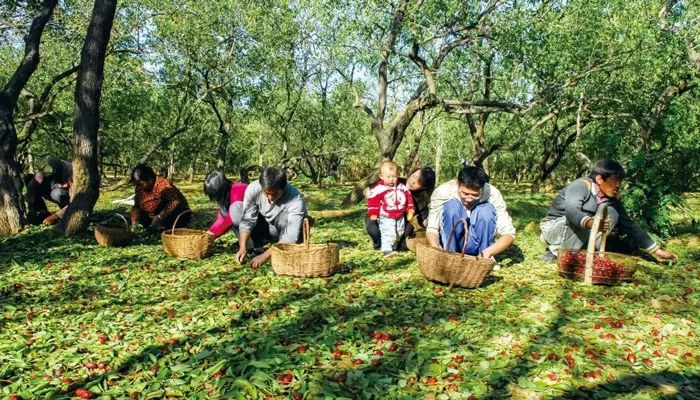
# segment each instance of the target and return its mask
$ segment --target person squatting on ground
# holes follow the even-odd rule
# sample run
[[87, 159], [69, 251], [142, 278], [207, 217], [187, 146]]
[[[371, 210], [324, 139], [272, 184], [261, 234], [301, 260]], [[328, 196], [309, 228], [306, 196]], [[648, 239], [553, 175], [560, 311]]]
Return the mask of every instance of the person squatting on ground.
[[[490, 258], [506, 249], [513, 243], [516, 231], [507, 210], [505, 202], [499, 190], [488, 182], [488, 177], [482, 168], [473, 166], [465, 166], [459, 172], [457, 178], [440, 185], [432, 194], [426, 236], [430, 245], [436, 247], [440, 247], [449, 252], [461, 252], [466, 240], [466, 254]], [[469, 230], [467, 236], [463, 224], [457, 222], [462, 220], [466, 220]], [[455, 231], [453, 237], [448, 241], [453, 225]]]
[[[610, 231], [616, 229], [625, 234], [637, 246], [647, 252], [660, 261], [677, 259], [673, 253], [663, 250], [638, 223], [629, 217], [620, 199], [622, 182], [625, 176], [624, 168], [617, 161], [607, 160], [599, 160], [594, 165], [589, 177], [578, 179], [570, 183], [559, 192], [553, 201], [546, 215], [540, 222], [541, 238], [549, 248], [540, 259], [552, 262], [557, 259], [557, 250], [561, 248], [578, 250], [586, 246], [589, 238], [589, 232], [592, 228], [595, 213], [601, 204], [609, 205], [607, 220], [601, 221], [603, 230]], [[596, 249], [600, 247], [602, 232], [597, 237]]]
[[381, 238], [381, 250], [386, 258], [393, 256], [399, 238], [403, 235], [405, 228], [405, 220], [411, 221], [415, 213], [415, 209], [412, 196], [406, 185], [398, 181], [398, 165], [391, 161], [384, 161], [380, 167], [379, 182], [370, 188], [367, 200], [367, 207], [370, 220], [378, 221]]
[[[64, 214], [70, 199], [70, 193], [73, 181], [73, 171], [71, 163], [52, 157], [48, 157], [43, 163], [36, 174], [27, 176], [27, 187], [28, 219], [31, 224], [37, 224], [41, 222], [45, 225], [51, 225], [57, 222]], [[50, 213], [44, 200], [46, 199], [58, 205], [60, 210], [54, 213]]]
[[[250, 238], [255, 249], [261, 248], [265, 243], [299, 243], [303, 240], [302, 233], [303, 218], [308, 218], [306, 202], [302, 194], [292, 184], [288, 182], [285, 170], [281, 168], [269, 167], [263, 170], [258, 180], [248, 185], [245, 191], [242, 207], [231, 212], [231, 219], [239, 222], [239, 249], [235, 256], [241, 264], [245, 261], [250, 244]], [[263, 252], [253, 257], [250, 261], [251, 267], [256, 268], [262, 265], [270, 258], [271, 249], [269, 248]]]
[[143, 164], [139, 164], [132, 170], [131, 181], [135, 186], [135, 203], [131, 212], [131, 230], [135, 230], [137, 222], [141, 224], [149, 231], [154, 232], [172, 228], [177, 219], [177, 227], [183, 227], [188, 225], [191, 217], [191, 213], [186, 213], [178, 219], [177, 217], [184, 212], [190, 210], [188, 203], [182, 192], [165, 178], [161, 176], [156, 176], [152, 168]]
[[[400, 238], [396, 247], [400, 250], [405, 250], [405, 238], [412, 237], [417, 230], [424, 230], [427, 223], [430, 202], [430, 198], [435, 188], [435, 171], [430, 167], [423, 167], [412, 170], [405, 179], [401, 178], [397, 179], [399, 183], [404, 183], [411, 194], [414, 204], [415, 210], [415, 218], [411, 221], [404, 221], [405, 228]], [[372, 241], [374, 250], [379, 250], [381, 247], [381, 234], [378, 220], [372, 220], [368, 215], [365, 221], [365, 228]], [[369, 197], [369, 188], [365, 192], [365, 197]]]

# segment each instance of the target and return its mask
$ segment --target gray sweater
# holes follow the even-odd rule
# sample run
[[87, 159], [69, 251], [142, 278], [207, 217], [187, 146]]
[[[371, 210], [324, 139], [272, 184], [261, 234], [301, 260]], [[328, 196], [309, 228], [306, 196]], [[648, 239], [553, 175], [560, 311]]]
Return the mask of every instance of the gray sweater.
[[245, 192], [243, 203], [243, 216], [241, 220], [239, 228], [241, 232], [252, 232], [257, 220], [259, 214], [271, 225], [273, 225], [279, 230], [279, 243], [297, 243], [302, 227], [303, 219], [307, 214], [306, 203], [302, 195], [292, 184], [288, 184], [282, 196], [274, 203], [269, 203], [263, 192], [259, 180], [248, 185]]
[[[562, 216], [566, 216], [568, 225], [583, 227], [587, 220], [594, 216], [598, 206], [591, 181], [589, 178], [582, 178], [571, 183], [564, 188], [558, 193], [548, 211], [544, 221], [556, 219]], [[607, 202], [608, 206], [614, 208], [619, 214], [617, 225], [623, 233], [627, 234], [639, 247], [648, 251], [656, 247], [656, 243], [640, 225], [627, 214], [622, 204], [618, 199], [608, 198]]]

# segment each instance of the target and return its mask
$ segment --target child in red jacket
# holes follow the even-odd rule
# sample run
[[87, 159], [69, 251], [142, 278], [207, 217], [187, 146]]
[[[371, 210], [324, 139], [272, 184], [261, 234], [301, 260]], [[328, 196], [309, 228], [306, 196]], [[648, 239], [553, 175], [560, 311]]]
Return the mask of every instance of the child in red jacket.
[[380, 181], [370, 188], [367, 203], [369, 218], [374, 221], [378, 219], [381, 236], [381, 249], [385, 257], [391, 257], [395, 255], [394, 248], [398, 239], [404, 231], [405, 217], [410, 221], [413, 217], [415, 212], [413, 200], [410, 192], [404, 184], [398, 182], [398, 165], [391, 161], [384, 161], [380, 167]]

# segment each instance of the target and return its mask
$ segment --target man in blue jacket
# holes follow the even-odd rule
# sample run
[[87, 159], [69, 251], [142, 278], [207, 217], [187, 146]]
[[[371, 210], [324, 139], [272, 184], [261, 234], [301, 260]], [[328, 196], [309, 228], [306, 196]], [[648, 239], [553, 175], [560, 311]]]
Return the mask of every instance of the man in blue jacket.
[[[616, 228], [627, 235], [636, 245], [650, 254], [660, 261], [677, 259], [676, 255], [661, 248], [638, 223], [627, 214], [620, 200], [620, 190], [625, 174], [623, 167], [615, 161], [609, 160], [601, 160], [596, 162], [589, 177], [576, 180], [568, 185], [558, 193], [548, 211], [546, 217], [540, 222], [541, 238], [548, 246], [548, 250], [542, 257], [542, 261], [555, 261], [558, 248], [575, 249], [581, 249], [586, 245], [593, 225], [593, 218], [599, 205], [606, 203], [609, 207], [608, 216], [601, 228], [609, 231]], [[596, 248], [600, 245], [600, 234]]]

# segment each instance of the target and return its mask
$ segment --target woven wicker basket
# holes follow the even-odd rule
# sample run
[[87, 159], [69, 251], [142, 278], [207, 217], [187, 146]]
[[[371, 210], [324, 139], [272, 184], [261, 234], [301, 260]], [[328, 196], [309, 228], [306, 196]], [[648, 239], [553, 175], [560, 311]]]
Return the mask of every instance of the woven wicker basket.
[[302, 244], [295, 244], [277, 243], [272, 246], [271, 263], [273, 270], [280, 275], [286, 275], [302, 277], [323, 277], [331, 275], [336, 272], [339, 264], [339, 247], [336, 243], [314, 244], [309, 244], [310, 236], [310, 232], [309, 221], [305, 217], [303, 225], [303, 238], [304, 240]]
[[115, 247], [124, 246], [130, 244], [134, 237], [134, 235], [129, 229], [129, 224], [126, 218], [120, 214], [115, 213], [111, 216], [117, 216], [123, 220], [124, 226], [108, 223], [109, 219], [102, 223], [97, 224], [94, 230], [95, 238], [99, 245]]
[[603, 204], [597, 210], [589, 237], [587, 250], [559, 248], [557, 261], [558, 273], [562, 276], [589, 284], [615, 285], [624, 282], [631, 281], [639, 263], [639, 259], [632, 256], [605, 251], [608, 231], [602, 231], [600, 250], [595, 251], [595, 245], [599, 230], [600, 224], [607, 216], [607, 205]]
[[428, 241], [426, 237], [426, 232], [423, 230], [419, 231], [416, 231], [414, 237], [406, 237], [406, 246], [410, 251], [415, 253], [417, 244], [420, 243], [427, 245]]
[[177, 217], [170, 232], [164, 231], [161, 236], [164, 251], [168, 254], [174, 257], [193, 259], [197, 259], [204, 258], [210, 255], [213, 245], [215, 239], [213, 235], [209, 234], [205, 231], [183, 228], [176, 228], [177, 222], [182, 215], [192, 211], [186, 210]]
[[461, 253], [449, 252], [437, 247], [433, 247], [427, 244], [418, 243], [416, 247], [416, 258], [421, 272], [427, 279], [455, 286], [467, 288], [475, 288], [480, 286], [484, 280], [492, 271], [495, 264], [493, 260], [472, 256], [464, 254], [469, 232], [466, 220], [462, 219], [454, 224], [446, 242], [450, 242], [454, 233], [457, 224], [462, 223], [465, 228], [465, 242]]

